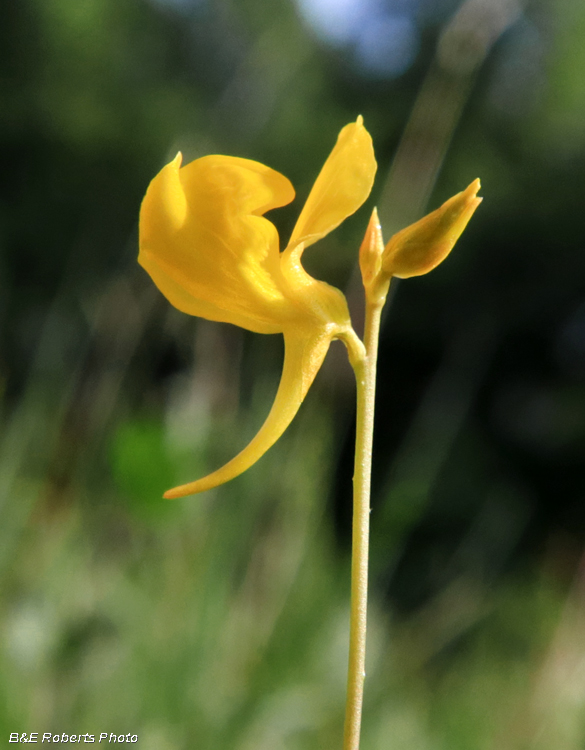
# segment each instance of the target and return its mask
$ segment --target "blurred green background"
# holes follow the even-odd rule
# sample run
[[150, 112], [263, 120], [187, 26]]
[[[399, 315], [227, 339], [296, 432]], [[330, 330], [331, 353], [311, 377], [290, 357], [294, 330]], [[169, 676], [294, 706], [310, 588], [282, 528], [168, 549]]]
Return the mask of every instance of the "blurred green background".
[[484, 201], [451, 257], [429, 276], [393, 284], [383, 331], [379, 367], [372, 523], [370, 633], [362, 750], [581, 750], [585, 745], [585, 210], [585, 5], [578, 0], [112, 0], [4, 0], [0, 26], [0, 725], [4, 744], [11, 732], [136, 733], [141, 750], [318, 750], [341, 747], [347, 649], [354, 390], [342, 346], [335, 344], [295, 422], [280, 442], [250, 471], [214, 492], [176, 502], [161, 501], [162, 490], [210, 471], [237, 452], [261, 425], [276, 388], [282, 357], [281, 337], [248, 334], [234, 327], [188, 318], [170, 307], [136, 263], [138, 209], [149, 179], [180, 149], [187, 160], [213, 152], [254, 158], [288, 175], [298, 191], [295, 203], [270, 215], [285, 239], [340, 128], [362, 114], [374, 140], [380, 170], [371, 200], [354, 217], [304, 255], [309, 272], [346, 290], [358, 330], [363, 302], [355, 271], [357, 252], [372, 206], [378, 204], [386, 237], [480, 177]]

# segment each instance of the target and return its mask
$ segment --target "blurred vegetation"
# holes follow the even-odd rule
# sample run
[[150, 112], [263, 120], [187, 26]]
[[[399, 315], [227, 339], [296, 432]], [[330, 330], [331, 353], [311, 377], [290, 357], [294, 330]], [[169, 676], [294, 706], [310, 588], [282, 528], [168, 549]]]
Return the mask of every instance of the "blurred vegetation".
[[137, 733], [142, 750], [282, 750], [340, 747], [347, 647], [353, 387], [342, 349], [336, 345], [290, 432], [248, 473], [208, 495], [172, 503], [159, 500], [163, 489], [211, 470], [242, 447], [267, 414], [283, 355], [279, 337], [251, 335], [227, 326], [187, 318], [168, 306], [135, 262], [139, 202], [151, 177], [180, 148], [187, 159], [214, 152], [254, 158], [284, 172], [298, 189], [297, 201], [271, 216], [285, 238], [340, 128], [361, 113], [375, 140], [379, 178], [370, 203], [306, 255], [310, 272], [346, 290], [359, 328], [361, 299], [354, 268], [369, 209], [377, 202], [388, 234], [481, 176], [485, 200], [451, 258], [430, 276], [394, 284], [380, 360], [372, 524], [372, 605], [363, 748], [406, 750], [579, 750], [585, 743], [585, 608], [583, 570], [585, 531], [585, 224], [581, 207], [585, 186], [585, 6], [577, 0], [441, 0], [327, 3], [322, 0], [21, 0], [3, 5], [0, 36], [0, 729], [9, 732]]

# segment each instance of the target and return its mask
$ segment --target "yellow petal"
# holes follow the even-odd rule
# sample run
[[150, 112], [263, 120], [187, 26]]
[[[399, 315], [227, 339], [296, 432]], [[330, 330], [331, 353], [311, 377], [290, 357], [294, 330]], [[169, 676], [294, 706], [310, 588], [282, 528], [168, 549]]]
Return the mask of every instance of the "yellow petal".
[[235, 457], [218, 470], [194, 482], [171, 489], [164, 494], [165, 498], [174, 499], [211, 489], [228, 481], [239, 475], [255, 463], [280, 437], [293, 419], [299, 408], [324, 359], [332, 339], [331, 333], [324, 329], [310, 338], [300, 332], [292, 330], [285, 333], [285, 355], [281, 379], [274, 403], [265, 422], [251, 442]]
[[395, 276], [399, 278], [406, 278], [425, 274], [442, 262], [448, 255], [482, 199], [477, 197], [477, 193], [480, 188], [480, 182], [477, 178], [466, 190], [455, 195], [436, 210], [394, 235], [388, 243], [385, 249], [382, 262], [382, 272], [386, 277]]
[[350, 123], [341, 130], [336, 144], [317, 178], [293, 231], [288, 247], [292, 249], [301, 242], [306, 248], [330, 232], [362, 205], [369, 195], [372, 187], [377, 166], [375, 159], [371, 137], [363, 125], [361, 115], [355, 123]]
[[268, 333], [282, 331], [293, 310], [283, 291], [286, 285], [282, 278], [277, 232], [273, 224], [260, 216], [266, 211], [290, 202], [294, 196], [292, 185], [285, 177], [258, 162], [227, 156], [206, 156], [180, 169], [180, 155], [154, 178], [149, 187], [141, 207], [139, 261], [169, 301], [184, 312], [218, 321], [229, 322], [254, 331]]

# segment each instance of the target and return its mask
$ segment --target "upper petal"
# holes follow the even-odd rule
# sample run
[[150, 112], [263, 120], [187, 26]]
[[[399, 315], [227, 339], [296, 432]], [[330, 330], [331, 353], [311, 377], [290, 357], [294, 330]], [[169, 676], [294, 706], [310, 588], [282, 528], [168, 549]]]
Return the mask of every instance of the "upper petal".
[[355, 123], [350, 123], [341, 130], [336, 144], [318, 176], [293, 231], [288, 247], [291, 248], [303, 242], [305, 247], [315, 242], [330, 232], [362, 205], [369, 195], [372, 187], [377, 167], [371, 137], [363, 125], [361, 115]]
[[292, 185], [283, 175], [257, 162], [229, 156], [206, 156], [180, 168], [180, 155], [152, 180], [142, 204], [140, 219], [140, 262], [169, 301], [184, 312], [214, 320], [228, 322], [259, 332], [277, 332], [282, 330], [284, 320], [290, 316], [291, 306], [284, 293], [285, 286], [280, 269], [278, 235], [272, 223], [261, 216], [265, 211], [288, 203], [295, 197]]

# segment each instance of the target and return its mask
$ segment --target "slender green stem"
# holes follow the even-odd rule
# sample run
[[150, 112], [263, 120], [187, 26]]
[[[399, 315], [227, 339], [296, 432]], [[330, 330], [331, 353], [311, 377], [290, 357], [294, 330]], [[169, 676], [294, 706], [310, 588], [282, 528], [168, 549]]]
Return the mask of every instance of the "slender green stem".
[[357, 392], [356, 441], [354, 475], [353, 479], [354, 497], [352, 540], [351, 600], [348, 680], [343, 750], [359, 750], [359, 745], [365, 671], [367, 608], [370, 492], [377, 355], [381, 311], [385, 300], [374, 302], [367, 300], [364, 338], [365, 357], [353, 363], [356, 378]]

